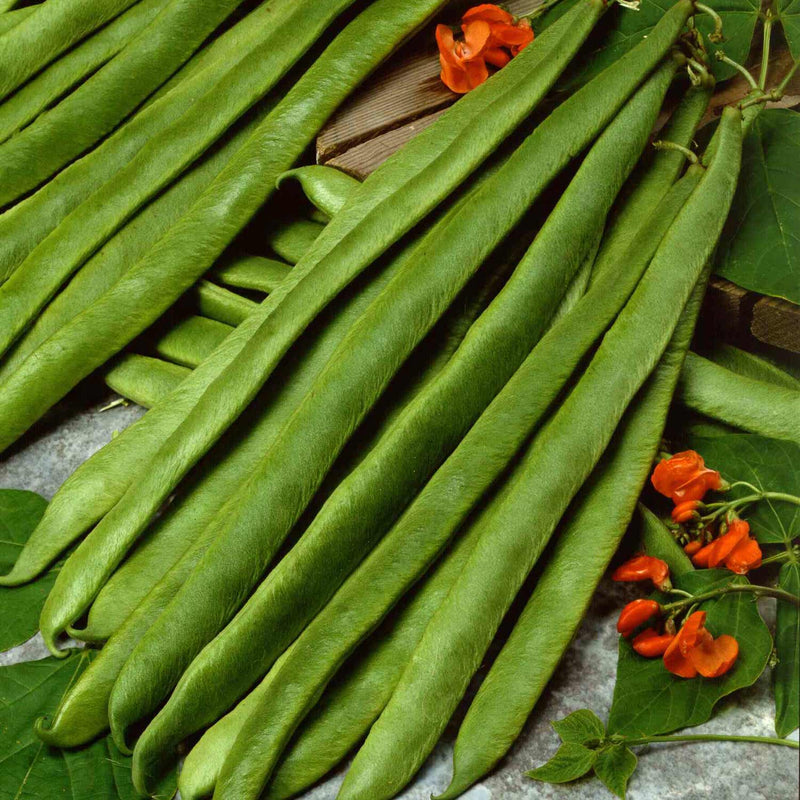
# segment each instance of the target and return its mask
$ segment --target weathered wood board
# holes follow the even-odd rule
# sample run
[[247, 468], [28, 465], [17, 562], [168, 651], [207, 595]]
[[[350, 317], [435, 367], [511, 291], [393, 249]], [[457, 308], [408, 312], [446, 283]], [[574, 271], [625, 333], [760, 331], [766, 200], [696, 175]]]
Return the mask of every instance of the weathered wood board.
[[[395, 151], [429, 125], [459, 97], [442, 85], [439, 76], [440, 70], [432, 23], [409, 42], [394, 58], [378, 71], [330, 121], [317, 139], [317, 161], [342, 169], [362, 179], [372, 172]], [[706, 300], [703, 314], [714, 319], [714, 328], [722, 337], [746, 346], [749, 340], [800, 354], [800, 308], [785, 301], [762, 297], [719, 278], [714, 278]], [[721, 108], [744, 97], [750, 89], [742, 76], [724, 83], [714, 97], [706, 118], [706, 123], [719, 114]], [[792, 59], [785, 45], [778, 41], [769, 64], [770, 76], [776, 82], [791, 69]], [[769, 107], [792, 107], [800, 103], [800, 71], [779, 103], [772, 103]], [[504, 5], [517, 16], [530, 14], [541, 4], [541, 0], [511, 0]], [[756, 46], [752, 55], [752, 71], [758, 76], [761, 58]], [[444, 14], [440, 21], [452, 24], [457, 21], [458, 13]]]

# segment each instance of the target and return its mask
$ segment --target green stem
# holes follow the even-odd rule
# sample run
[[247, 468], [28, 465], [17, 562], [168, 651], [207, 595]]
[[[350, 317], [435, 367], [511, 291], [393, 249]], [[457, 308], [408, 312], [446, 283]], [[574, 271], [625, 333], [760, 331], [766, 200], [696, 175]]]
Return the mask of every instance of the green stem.
[[800, 59], [794, 63], [793, 66], [781, 82], [775, 89], [782, 94], [785, 90], [800, 65]]
[[746, 584], [733, 584], [722, 587], [662, 606], [662, 612], [670, 612], [684, 607], [691, 604], [696, 604], [732, 593], [745, 593], [752, 594], [757, 597], [771, 597], [800, 607], [800, 598], [780, 589], [769, 587]]
[[665, 140], [658, 140], [653, 142], [653, 148], [660, 150], [670, 150], [682, 153], [692, 164], [697, 164], [699, 160], [697, 155], [693, 151], [686, 147], [677, 143]]
[[772, 27], [774, 21], [772, 15], [771, 9], [767, 9], [764, 20], [762, 62], [758, 85], [763, 92], [766, 88], [769, 62], [771, 33]]
[[712, 8], [702, 3], [695, 3], [695, 7], [698, 11], [706, 14], [714, 19], [715, 28], [714, 32], [708, 36], [710, 42], [720, 42], [724, 40], [723, 31], [723, 25], [721, 16]]
[[736, 69], [747, 81], [753, 90], [760, 90], [760, 87], [748, 70], [742, 65], [725, 55], [723, 51], [719, 50], [715, 52], [715, 58], [720, 61]]
[[783, 563], [792, 560], [792, 554], [789, 550], [777, 553], [762, 560], [761, 565], [764, 566], [774, 563]]
[[770, 744], [798, 749], [798, 742], [777, 737], [743, 736], [716, 734], [698, 734], [694, 735], [680, 735], [676, 736], [670, 735], [654, 736], [623, 740], [624, 744], [628, 746], [635, 746], [653, 743], [672, 742], [689, 742], [720, 741], [743, 742]]

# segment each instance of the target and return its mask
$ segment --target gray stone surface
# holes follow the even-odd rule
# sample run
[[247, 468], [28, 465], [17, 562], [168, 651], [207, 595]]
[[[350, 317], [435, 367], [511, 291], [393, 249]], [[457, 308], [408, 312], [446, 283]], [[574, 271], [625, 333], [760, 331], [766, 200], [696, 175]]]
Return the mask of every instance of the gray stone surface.
[[[465, 800], [594, 800], [611, 796], [597, 781], [585, 781], [569, 786], [552, 786], [529, 782], [522, 773], [546, 760], [557, 748], [557, 738], [548, 723], [582, 707], [592, 708], [602, 719], [607, 716], [613, 690], [616, 659], [615, 618], [624, 599], [621, 588], [605, 581], [601, 586], [584, 623], [516, 746], [496, 772], [464, 796]], [[796, 800], [800, 795], [798, 788], [798, 760], [796, 751], [754, 744], [708, 743], [659, 745], [639, 753], [640, 763], [627, 794], [631, 800]], [[101, 412], [102, 403], [69, 415], [37, 437], [29, 437], [18, 450], [0, 464], [0, 488], [28, 488], [50, 498], [64, 479], [85, 459], [143, 413], [136, 407], [118, 407]], [[757, 684], [724, 703], [711, 721], [692, 732], [774, 735], [772, 724], [774, 712], [768, 673]], [[456, 730], [453, 725], [418, 777], [403, 795], [404, 800], [425, 800], [448, 784], [451, 744]], [[38, 638], [0, 656], [0, 665], [45, 657], [46, 651]], [[334, 800], [343, 772], [304, 795], [307, 800]]]

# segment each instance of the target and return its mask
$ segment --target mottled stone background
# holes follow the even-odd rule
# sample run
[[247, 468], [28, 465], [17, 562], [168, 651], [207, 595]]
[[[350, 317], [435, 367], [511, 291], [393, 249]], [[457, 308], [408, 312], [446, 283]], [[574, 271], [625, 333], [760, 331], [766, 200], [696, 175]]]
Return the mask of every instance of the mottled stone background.
[[[549, 800], [599, 800], [611, 796], [595, 779], [567, 786], [551, 786], [529, 782], [522, 773], [544, 761], [555, 751], [558, 741], [548, 722], [581, 707], [591, 708], [602, 718], [606, 718], [613, 693], [617, 637], [613, 626], [625, 591], [605, 580], [601, 586], [590, 611], [563, 662], [514, 749], [495, 773], [464, 796], [465, 800], [519, 800], [530, 798]], [[797, 751], [754, 744], [706, 743], [661, 745], [639, 752], [640, 764], [629, 786], [629, 800], [796, 800], [799, 796]], [[29, 436], [0, 466], [0, 487], [28, 489], [50, 497], [76, 467], [120, 430], [135, 421], [143, 411], [136, 407], [117, 407], [101, 412], [102, 401], [85, 410], [64, 410], [36, 436]], [[721, 703], [713, 720], [692, 732], [774, 735], [772, 698], [768, 673], [754, 686]], [[455, 722], [412, 786], [401, 796], [407, 800], [425, 800], [448, 785], [451, 743], [457, 729]], [[38, 638], [0, 656], [0, 665], [41, 658], [48, 655]], [[341, 774], [303, 796], [308, 800], [334, 800]]]

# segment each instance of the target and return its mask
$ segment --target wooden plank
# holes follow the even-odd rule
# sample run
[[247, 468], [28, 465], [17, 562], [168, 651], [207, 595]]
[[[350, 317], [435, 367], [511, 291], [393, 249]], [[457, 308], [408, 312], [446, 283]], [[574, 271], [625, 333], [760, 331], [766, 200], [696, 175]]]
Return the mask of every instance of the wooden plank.
[[[388, 131], [403, 127], [415, 120], [447, 107], [459, 97], [442, 84], [439, 78], [440, 70], [434, 32], [437, 23], [457, 24], [465, 4], [459, 4], [448, 9], [409, 42], [390, 62], [380, 69], [346, 105], [336, 113], [320, 133], [317, 140], [317, 161], [323, 164], [346, 150]], [[528, 16], [542, 4], [542, 0], [510, 0], [506, 5], [509, 11], [518, 16]], [[407, 137], [394, 140], [396, 149], [406, 142], [413, 132], [413, 128], [406, 128]], [[363, 165], [359, 173], [364, 174]]]
[[751, 333], [759, 341], [800, 355], [800, 307], [781, 299], [769, 297], [762, 297], [753, 306], [750, 327]]

